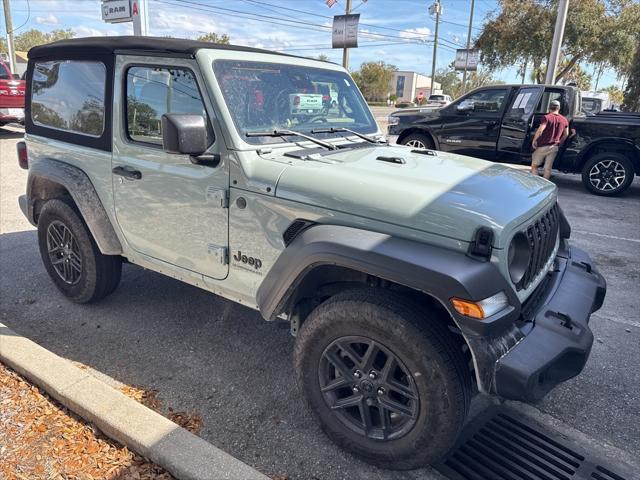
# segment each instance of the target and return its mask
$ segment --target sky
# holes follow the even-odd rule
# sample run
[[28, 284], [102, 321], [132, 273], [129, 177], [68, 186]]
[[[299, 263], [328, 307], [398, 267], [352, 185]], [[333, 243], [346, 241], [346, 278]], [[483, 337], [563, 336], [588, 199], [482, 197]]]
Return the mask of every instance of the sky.
[[[346, 0], [338, 0], [330, 9], [324, 0], [148, 0], [150, 35], [192, 38], [211, 32], [230, 35], [232, 43], [270, 49], [305, 56], [324, 54], [337, 63], [342, 63], [342, 49], [331, 49], [331, 34], [332, 16], [344, 13]], [[396, 66], [401, 70], [415, 71], [430, 76], [432, 59], [435, 18], [429, 15], [428, 8], [434, 0], [353, 0], [354, 13], [360, 13], [359, 47], [350, 50], [350, 69], [356, 70], [362, 62], [381, 60]], [[132, 23], [108, 24], [101, 21], [101, 0], [11, 0], [14, 36], [32, 28], [47, 31], [58, 29], [72, 29], [78, 37], [101, 35], [125, 35], [133, 33]], [[442, 9], [437, 56], [437, 68], [445, 68], [454, 60], [456, 48], [466, 47], [471, 0], [441, 0]], [[475, 0], [472, 39], [480, 33], [482, 25], [490, 14], [496, 11], [496, 0]], [[495, 77], [507, 82], [521, 82], [515, 67], [494, 73]], [[598, 86], [620, 85], [613, 71], [605, 71]], [[0, 11], [2, 36], [6, 34], [3, 13]], [[593, 73], [593, 66], [584, 65], [588, 73]]]

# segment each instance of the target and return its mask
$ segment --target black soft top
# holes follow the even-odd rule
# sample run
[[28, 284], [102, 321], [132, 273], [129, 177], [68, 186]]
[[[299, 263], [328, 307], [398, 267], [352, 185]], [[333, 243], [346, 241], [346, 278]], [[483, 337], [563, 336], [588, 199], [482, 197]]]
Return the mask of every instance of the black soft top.
[[106, 36], [104, 37], [88, 37], [63, 40], [40, 46], [33, 47], [28, 53], [28, 59], [43, 58], [60, 58], [93, 55], [110, 55], [121, 53], [180, 56], [193, 57], [199, 49], [214, 49], [273, 54], [294, 57], [283, 53], [243, 46], [217, 44], [192, 40], [161, 37], [137, 36]]

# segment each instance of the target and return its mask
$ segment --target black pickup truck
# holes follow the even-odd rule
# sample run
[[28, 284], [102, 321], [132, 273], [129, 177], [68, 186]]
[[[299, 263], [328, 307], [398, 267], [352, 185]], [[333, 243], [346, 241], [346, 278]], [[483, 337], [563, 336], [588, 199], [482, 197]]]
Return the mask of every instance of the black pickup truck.
[[581, 174], [583, 183], [588, 190], [599, 195], [614, 196], [626, 190], [640, 171], [640, 114], [628, 113], [603, 113], [589, 117], [581, 112], [580, 92], [576, 87], [543, 85], [497, 85], [476, 89], [442, 109], [410, 109], [394, 112], [389, 117], [389, 135], [398, 135], [397, 143], [420, 148], [437, 149], [496, 161], [530, 163], [533, 135], [552, 100], [561, 101], [561, 113], [570, 121], [570, 136], [560, 150], [554, 164], [554, 169]]

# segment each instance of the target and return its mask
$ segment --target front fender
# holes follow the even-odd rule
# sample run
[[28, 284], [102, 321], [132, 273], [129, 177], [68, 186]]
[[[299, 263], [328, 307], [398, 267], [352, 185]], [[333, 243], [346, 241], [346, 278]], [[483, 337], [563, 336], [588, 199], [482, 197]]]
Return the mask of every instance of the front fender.
[[[492, 389], [495, 362], [519, 341], [522, 335], [515, 325], [515, 320], [520, 316], [520, 304], [517, 297], [495, 265], [490, 262], [476, 260], [462, 253], [384, 234], [349, 227], [329, 225], [318, 225], [306, 229], [296, 237], [282, 253], [263, 281], [257, 293], [257, 304], [264, 318], [273, 319], [283, 312], [288, 301], [305, 276], [318, 265], [336, 265], [378, 277], [426, 293], [440, 302], [449, 313], [461, 331], [471, 351], [474, 363], [479, 390], [489, 393]], [[481, 300], [491, 296], [500, 291], [504, 291], [512, 306], [482, 321], [476, 320], [459, 315], [450, 305], [450, 298], [454, 296], [470, 300]]]
[[35, 201], [54, 198], [50, 196], [56, 185], [62, 186], [69, 192], [102, 253], [108, 255], [117, 255], [122, 254], [122, 246], [93, 185], [87, 175], [77, 167], [55, 160], [49, 159], [34, 163], [30, 166], [28, 179], [25, 212], [29, 221], [35, 225], [34, 211]]
[[316, 225], [305, 230], [297, 236], [281, 254], [259, 287], [257, 294], [257, 304], [264, 318], [273, 319], [282, 312], [290, 296], [308, 272], [320, 265], [337, 265], [384, 279], [428, 294], [437, 299], [451, 314], [464, 332], [473, 335], [483, 335], [508, 323], [509, 319], [504, 317], [495, 320], [499, 325], [488, 319], [481, 322], [459, 316], [448, 301], [454, 296], [471, 300], [481, 300], [503, 290], [513, 306], [512, 316], [519, 314], [519, 303], [517, 297], [495, 265], [490, 262], [476, 260], [463, 253], [414, 241], [350, 227], [331, 225]]

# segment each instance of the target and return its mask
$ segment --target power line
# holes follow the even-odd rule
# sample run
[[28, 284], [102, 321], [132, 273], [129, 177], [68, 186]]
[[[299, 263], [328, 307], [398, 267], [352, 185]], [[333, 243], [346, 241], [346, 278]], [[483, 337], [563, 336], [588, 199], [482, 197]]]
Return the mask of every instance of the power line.
[[[326, 32], [332, 30], [331, 26], [314, 23], [298, 19], [291, 20], [286, 18], [241, 11], [228, 8], [205, 4], [191, 0], [155, 0], [155, 1], [176, 6], [209, 12], [215, 11], [230, 12], [234, 13], [235, 17], [254, 20], [260, 19], [261, 22], [309, 30], [310, 28], [315, 31]], [[406, 40], [418, 40], [418, 38], [409, 37], [405, 36], [391, 35], [370, 31], [364, 31], [359, 34], [365, 37], [381, 40], [386, 38]], [[421, 36], [423, 34], [418, 34], [404, 30], [399, 30], [405, 34]], [[462, 46], [448, 40], [447, 42], [456, 46]], [[256, 0], [246, 0], [250, 2]]]

